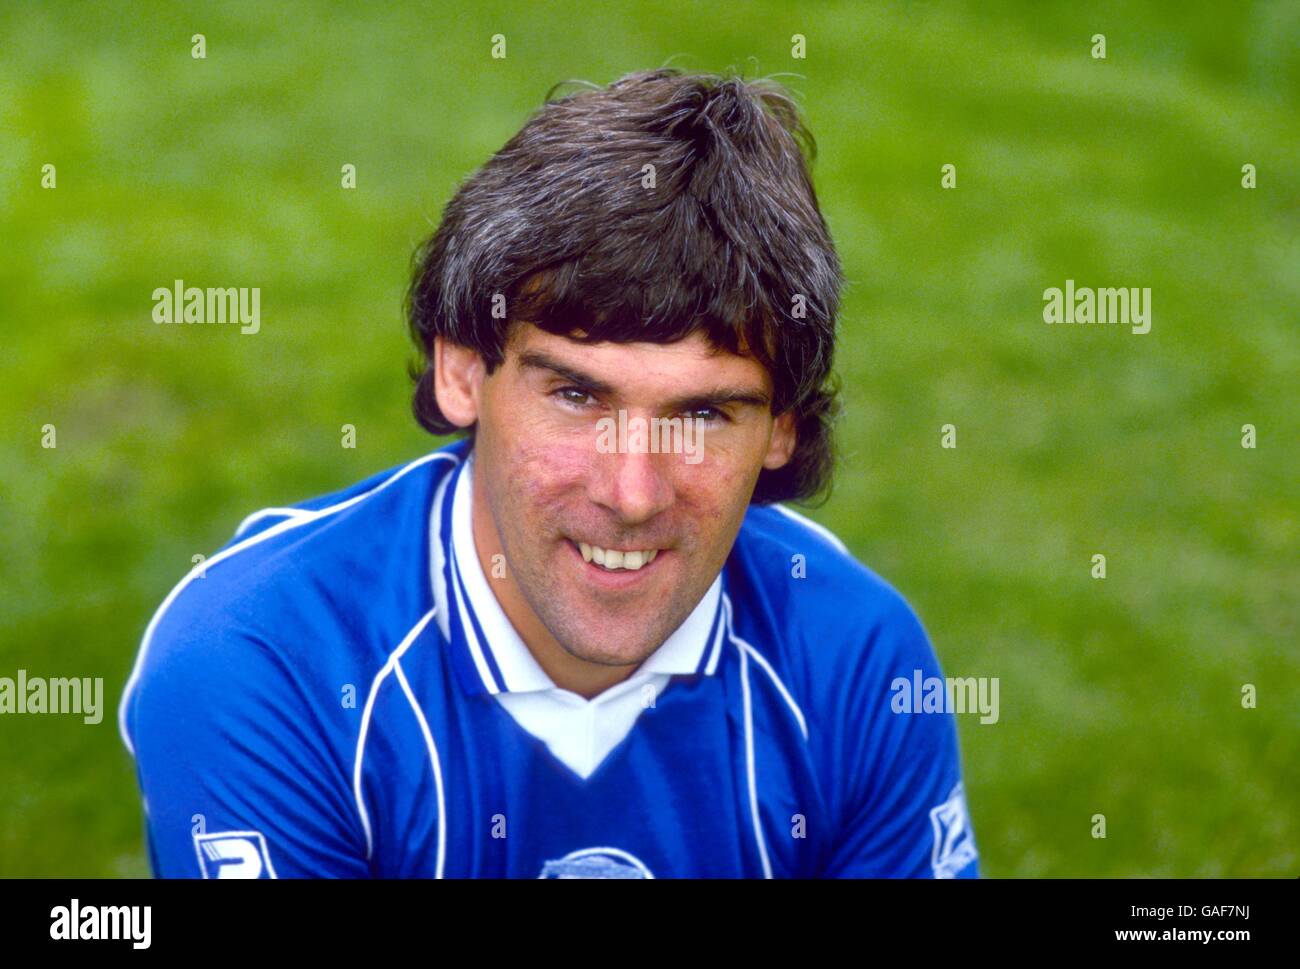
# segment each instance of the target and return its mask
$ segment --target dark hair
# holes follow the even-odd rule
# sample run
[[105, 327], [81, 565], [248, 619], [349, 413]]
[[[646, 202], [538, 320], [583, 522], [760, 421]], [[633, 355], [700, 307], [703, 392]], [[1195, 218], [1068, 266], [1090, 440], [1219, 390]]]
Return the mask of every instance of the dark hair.
[[610, 85], [547, 101], [509, 142], [458, 188], [434, 234], [419, 248], [406, 304], [412, 338], [421, 351], [412, 410], [422, 426], [436, 435], [458, 431], [439, 411], [434, 391], [433, 350], [436, 335], [480, 353], [490, 374], [503, 360], [511, 322], [528, 321], [549, 332], [593, 342], [674, 342], [699, 330], [718, 348], [752, 355], [769, 370], [774, 385], [773, 414], [793, 410], [798, 440], [791, 461], [782, 469], [761, 471], [753, 502], [810, 499], [828, 486], [833, 461], [832, 425], [838, 405], [831, 370], [842, 271], [808, 174], [816, 146], [789, 94], [774, 83], [664, 69], [627, 75]]

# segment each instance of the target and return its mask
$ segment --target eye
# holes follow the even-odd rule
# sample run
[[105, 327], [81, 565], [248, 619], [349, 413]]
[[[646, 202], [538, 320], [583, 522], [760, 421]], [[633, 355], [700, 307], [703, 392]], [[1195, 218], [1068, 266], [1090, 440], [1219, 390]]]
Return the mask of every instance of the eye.
[[718, 408], [706, 406], [702, 406], [689, 409], [683, 412], [683, 416], [693, 420], [697, 419], [705, 421], [707, 423], [716, 423], [726, 419], [726, 415]]
[[552, 392], [552, 396], [556, 397], [565, 403], [575, 407], [586, 407], [592, 400], [592, 395], [576, 387], [568, 386], [559, 388]]

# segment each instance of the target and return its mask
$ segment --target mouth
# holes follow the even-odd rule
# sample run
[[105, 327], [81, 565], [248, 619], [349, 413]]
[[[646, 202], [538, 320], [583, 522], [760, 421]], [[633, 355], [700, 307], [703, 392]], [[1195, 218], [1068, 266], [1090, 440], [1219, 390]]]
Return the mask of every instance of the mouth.
[[607, 548], [569, 538], [568, 543], [582, 562], [584, 570], [604, 585], [612, 581], [621, 586], [634, 582], [654, 570], [654, 564], [664, 550], [656, 548], [636, 549], [625, 549]]
[[637, 571], [654, 561], [660, 550], [656, 548], [624, 550], [600, 547], [583, 542], [575, 542], [584, 561], [595, 564], [608, 571], [616, 571], [620, 570]]

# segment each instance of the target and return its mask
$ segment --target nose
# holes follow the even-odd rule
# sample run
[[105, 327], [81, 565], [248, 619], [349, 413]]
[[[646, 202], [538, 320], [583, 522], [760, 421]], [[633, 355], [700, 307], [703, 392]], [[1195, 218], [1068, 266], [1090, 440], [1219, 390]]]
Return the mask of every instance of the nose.
[[645, 453], [597, 453], [594, 457], [592, 473], [589, 479], [588, 496], [593, 502], [607, 509], [624, 525], [638, 525], [649, 521], [672, 505], [675, 496], [670, 464], [673, 454]]

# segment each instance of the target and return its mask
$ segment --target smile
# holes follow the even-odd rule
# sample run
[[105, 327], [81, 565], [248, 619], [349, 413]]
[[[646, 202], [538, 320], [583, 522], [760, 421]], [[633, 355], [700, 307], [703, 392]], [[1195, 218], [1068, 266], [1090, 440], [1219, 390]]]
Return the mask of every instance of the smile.
[[594, 563], [608, 571], [616, 571], [621, 570], [636, 571], [651, 563], [658, 554], [659, 549], [637, 550], [628, 550], [608, 549], [582, 542], [575, 542], [584, 560], [590, 563]]

